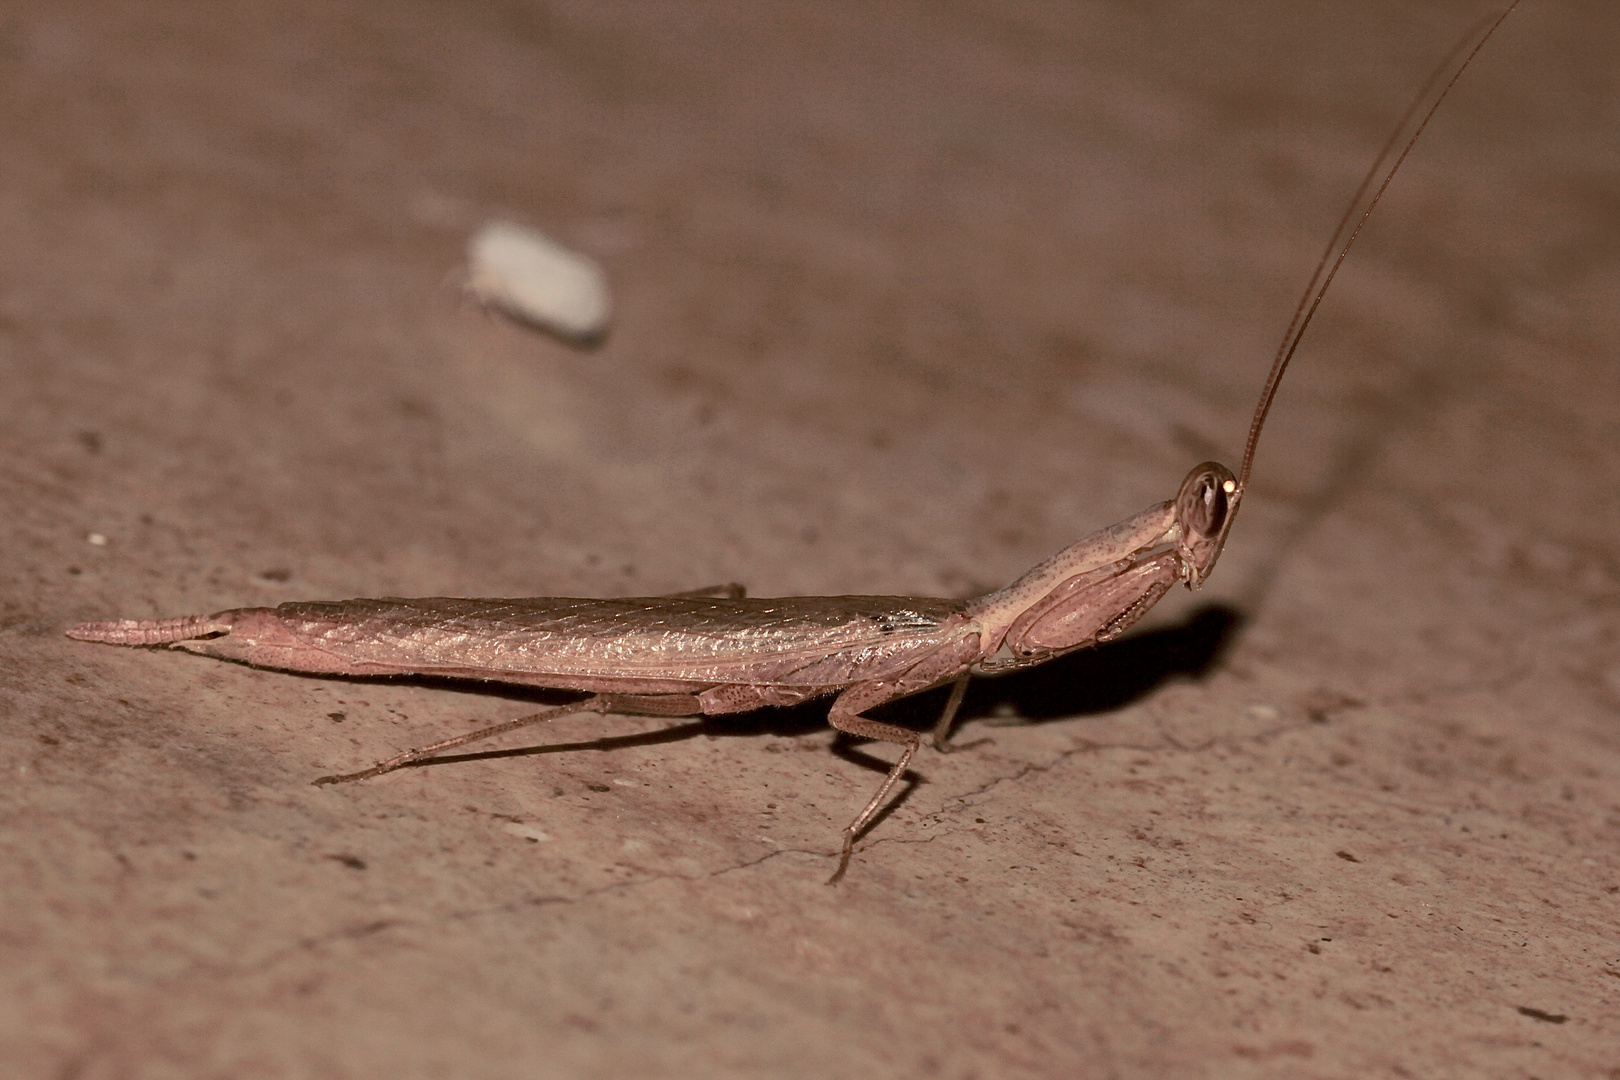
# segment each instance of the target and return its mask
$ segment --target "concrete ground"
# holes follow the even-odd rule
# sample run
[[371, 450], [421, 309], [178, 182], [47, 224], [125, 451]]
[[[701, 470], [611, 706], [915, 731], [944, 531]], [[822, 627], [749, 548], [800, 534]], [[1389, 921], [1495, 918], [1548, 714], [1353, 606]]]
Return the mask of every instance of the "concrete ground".
[[[1620, 67], [1620, 8], [1530, 0], [1467, 73], [1350, 259], [1281, 393], [1230, 548], [1202, 594], [1174, 593], [1133, 637], [1025, 674], [974, 684], [954, 755], [922, 754], [902, 802], [867, 835], [843, 884], [826, 887], [839, 830], [874, 787], [892, 747], [834, 747], [821, 706], [709, 723], [586, 716], [368, 784], [316, 790], [311, 779], [519, 713], [535, 695], [463, 686], [326, 680], [64, 639], [72, 622], [367, 595], [637, 595], [740, 580], [757, 594], [968, 593], [1000, 584], [1073, 538], [1169, 496], [1196, 461], [1235, 459], [1269, 354], [1336, 216], [1412, 90], [1486, 4], [1468, 2], [777, 5], [306, 0], [146, 4], [15, 0], [0, 15], [0, 921], [0, 1058], [15, 1077], [1620, 1077]], [[452, 275], [470, 230], [491, 217], [529, 222], [603, 261], [618, 310], [604, 346], [583, 352], [462, 303]], [[889, 715], [926, 726], [938, 694]]]

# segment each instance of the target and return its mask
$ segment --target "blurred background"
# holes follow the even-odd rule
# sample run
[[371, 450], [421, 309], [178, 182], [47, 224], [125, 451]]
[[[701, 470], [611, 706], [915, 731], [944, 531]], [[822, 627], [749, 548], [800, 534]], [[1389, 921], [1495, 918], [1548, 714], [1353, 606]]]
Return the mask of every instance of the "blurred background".
[[[4, 759], [0, 1051], [27, 1076], [1076, 1075], [1607, 1075], [1620, 1007], [1619, 838], [1620, 467], [1612, 450], [1619, 409], [1620, 151], [1613, 6], [1534, 1], [1513, 16], [1458, 85], [1349, 260], [1281, 392], [1231, 544], [1202, 595], [1169, 597], [1136, 637], [1022, 676], [974, 684], [956, 756], [921, 755], [908, 796], [869, 836], [844, 886], [822, 888], [839, 829], [869, 794], [883, 749], [831, 754], [823, 707], [711, 725], [581, 717], [512, 744], [585, 748], [450, 763], [334, 792], [306, 781], [517, 713], [523, 696], [412, 684], [333, 682], [65, 641], [69, 623], [365, 595], [643, 595], [740, 580], [755, 594], [967, 594], [997, 587], [1076, 537], [1170, 496], [1193, 463], [1236, 460], [1267, 362], [1331, 228], [1413, 91], [1486, 5], [1377, 3], [54, 3], [22, 1], [0, 15], [0, 757]], [[484, 311], [459, 292], [466, 237], [492, 218], [536, 226], [605, 267], [616, 315], [601, 346], [583, 351]]]

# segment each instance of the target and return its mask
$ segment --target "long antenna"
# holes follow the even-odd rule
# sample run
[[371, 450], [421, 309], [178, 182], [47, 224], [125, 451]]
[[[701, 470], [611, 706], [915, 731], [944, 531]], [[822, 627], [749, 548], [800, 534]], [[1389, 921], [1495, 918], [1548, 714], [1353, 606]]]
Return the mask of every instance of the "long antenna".
[[[1444, 85], [1388, 170], [1342, 246], [1338, 245], [1360, 202], [1414, 115], [1465, 46], [1479, 34], [1479, 23], [1470, 29], [1435, 68], [1403, 114], [1399, 124], [1363, 178], [1316, 267], [1279, 346], [1251, 422], [1234, 494], [1238, 498], [1246, 488], [1259, 436], [1281, 380], [1325, 294], [1352, 247], [1394, 177], [1446, 97], [1486, 43], [1522, 0], [1514, 0], [1494, 18]], [[1337, 256], [1328, 262], [1337, 246]]]

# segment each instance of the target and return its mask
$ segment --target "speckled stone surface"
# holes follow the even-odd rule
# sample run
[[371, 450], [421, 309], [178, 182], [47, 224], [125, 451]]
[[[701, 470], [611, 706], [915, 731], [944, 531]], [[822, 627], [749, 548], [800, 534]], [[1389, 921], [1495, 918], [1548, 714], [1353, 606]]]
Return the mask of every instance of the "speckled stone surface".
[[[1030, 673], [974, 684], [954, 755], [920, 754], [906, 798], [867, 836], [844, 883], [826, 888], [839, 830], [876, 784], [883, 747], [837, 751], [816, 707], [710, 722], [579, 716], [442, 764], [335, 790], [308, 781], [519, 713], [534, 695], [407, 683], [332, 681], [66, 640], [72, 622], [374, 595], [637, 595], [741, 580], [756, 594], [909, 593], [958, 597], [1002, 583], [1072, 539], [1167, 497], [1197, 460], [1234, 461], [1269, 355], [1334, 220], [1410, 94], [1480, 3], [811, 5], [575, 3], [19, 3], [0, 15], [0, 1057], [16, 1077], [1574, 1077], [1620, 1077], [1620, 75], [1615, 5], [1530, 2], [1465, 77], [1344, 271], [1280, 396], [1241, 518], [1206, 590], [1172, 595], [1133, 637]], [[468, 234], [493, 217], [529, 223], [603, 263], [613, 287], [615, 326], [594, 352], [537, 335], [461, 300], [454, 275]], [[891, 715], [925, 726], [938, 696]]]

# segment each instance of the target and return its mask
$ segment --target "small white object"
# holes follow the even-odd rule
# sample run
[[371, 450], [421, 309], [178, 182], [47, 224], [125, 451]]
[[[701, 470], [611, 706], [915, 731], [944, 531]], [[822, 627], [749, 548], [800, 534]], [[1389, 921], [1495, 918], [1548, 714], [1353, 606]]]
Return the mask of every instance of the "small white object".
[[94, 546], [106, 546], [108, 543], [108, 539], [105, 535], [95, 532], [93, 532], [87, 535], [86, 539], [88, 543]]
[[510, 316], [580, 342], [590, 342], [600, 337], [607, 329], [611, 306], [605, 275], [595, 261], [565, 247], [536, 230], [508, 222], [490, 222], [480, 227], [468, 242], [468, 276], [464, 289], [486, 306], [495, 308]]

